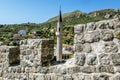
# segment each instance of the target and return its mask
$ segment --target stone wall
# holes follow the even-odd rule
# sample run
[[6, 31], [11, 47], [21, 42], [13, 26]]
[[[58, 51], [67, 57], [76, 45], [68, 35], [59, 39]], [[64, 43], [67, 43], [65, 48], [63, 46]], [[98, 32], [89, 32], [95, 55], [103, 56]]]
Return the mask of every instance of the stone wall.
[[[81, 77], [82, 78], [76, 80], [120, 80], [120, 19], [116, 18], [118, 19], [106, 20], [97, 22], [93, 22], [85, 24], [80, 24], [75, 26], [74, 29], [75, 34], [74, 38], [75, 58], [75, 64], [81, 67], [82, 68], [82, 72], [79, 77]], [[89, 79], [86, 79], [86, 77], [88, 78], [89, 76]]]
[[20, 59], [19, 55], [20, 57], [20, 51], [19, 47], [11, 46], [0, 46], [0, 68], [6, 68], [17, 63], [18, 65], [19, 63]]
[[29, 40], [24, 40], [20, 42], [21, 46], [20, 44], [21, 55], [20, 56], [20, 61], [22, 62], [20, 62], [22, 66], [31, 66], [32, 67], [33, 66], [38, 67], [36, 66], [40, 66], [46, 63], [49, 63], [52, 59], [53, 61], [54, 55], [54, 41], [53, 40], [45, 39], [27, 39]]
[[[49, 63], [52, 59], [53, 61], [54, 55], [54, 41], [49, 39], [30, 39], [26, 40], [22, 40], [20, 43], [20, 47], [10, 46], [0, 46], [0, 80], [9, 80], [7, 79], [12, 80], [38, 80], [40, 79], [36, 79], [39, 77], [46, 74], [48, 69], [47, 67], [43, 67], [42, 68], [43, 64]], [[17, 65], [10, 65], [14, 63], [16, 64], [16, 61], [20, 60], [20, 64], [17, 63]]]

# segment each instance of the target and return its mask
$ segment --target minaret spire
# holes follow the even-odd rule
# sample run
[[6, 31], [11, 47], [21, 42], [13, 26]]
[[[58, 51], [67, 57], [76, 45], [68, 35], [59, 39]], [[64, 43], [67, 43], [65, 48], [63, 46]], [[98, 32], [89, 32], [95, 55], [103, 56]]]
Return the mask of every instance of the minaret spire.
[[57, 30], [56, 34], [57, 38], [57, 44], [56, 57], [57, 61], [62, 61], [62, 39], [63, 35], [62, 26], [62, 18], [61, 7], [60, 5], [59, 16], [59, 17], [57, 25]]
[[61, 4], [60, 6], [59, 17], [59, 22], [62, 22], [62, 17], [61, 8]]

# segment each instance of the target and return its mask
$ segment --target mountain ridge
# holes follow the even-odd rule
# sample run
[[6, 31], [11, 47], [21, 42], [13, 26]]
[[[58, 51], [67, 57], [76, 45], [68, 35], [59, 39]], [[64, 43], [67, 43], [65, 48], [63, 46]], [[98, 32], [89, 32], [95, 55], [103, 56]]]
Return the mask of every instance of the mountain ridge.
[[[64, 13], [62, 15], [64, 20], [66, 17], [70, 17], [74, 15], [78, 15], [78, 17], [77, 18], [79, 18], [79, 15], [84, 15], [95, 18], [94, 17], [101, 17], [102, 16], [103, 18], [106, 18], [106, 19], [111, 17], [113, 18], [113, 16], [115, 16], [115, 13], [117, 13], [116, 15], [120, 15], [120, 9], [102, 9], [102, 10], [96, 10], [96, 11], [93, 11], [88, 13], [86, 13], [79, 10], [75, 10], [71, 12]], [[49, 22], [56, 21], [58, 19], [58, 16], [55, 16], [55, 17], [51, 18], [46, 21], [47, 22], [49, 23]], [[107, 15], [109, 16], [107, 17]], [[109, 14], [109, 15], [108, 15]]]

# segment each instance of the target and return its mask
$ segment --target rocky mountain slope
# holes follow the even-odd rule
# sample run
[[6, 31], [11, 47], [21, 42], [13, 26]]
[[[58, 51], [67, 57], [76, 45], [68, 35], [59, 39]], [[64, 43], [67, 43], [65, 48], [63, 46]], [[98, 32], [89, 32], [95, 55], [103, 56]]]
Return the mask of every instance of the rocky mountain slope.
[[[66, 24], [64, 23], [69, 24], [75, 24], [84, 23], [91, 22], [96, 21], [94, 22], [101, 20], [115, 18], [119, 16], [120, 14], [120, 10], [118, 9], [104, 9], [102, 10], [94, 11], [89, 13], [85, 13], [78, 10], [76, 10], [72, 12], [65, 13], [61, 16], [63, 16], [63, 23]], [[50, 19], [46, 22], [51, 23], [57, 21], [58, 17], [58, 16], [55, 17]]]

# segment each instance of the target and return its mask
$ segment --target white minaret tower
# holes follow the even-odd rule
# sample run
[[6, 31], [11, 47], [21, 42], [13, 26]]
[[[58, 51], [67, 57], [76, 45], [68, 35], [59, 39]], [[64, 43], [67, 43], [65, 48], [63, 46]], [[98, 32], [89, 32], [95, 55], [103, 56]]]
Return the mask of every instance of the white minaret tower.
[[60, 7], [59, 16], [59, 17], [57, 25], [57, 30], [56, 34], [57, 38], [57, 44], [56, 57], [57, 61], [62, 61], [62, 38], [63, 34], [62, 27], [62, 20], [61, 9]]

